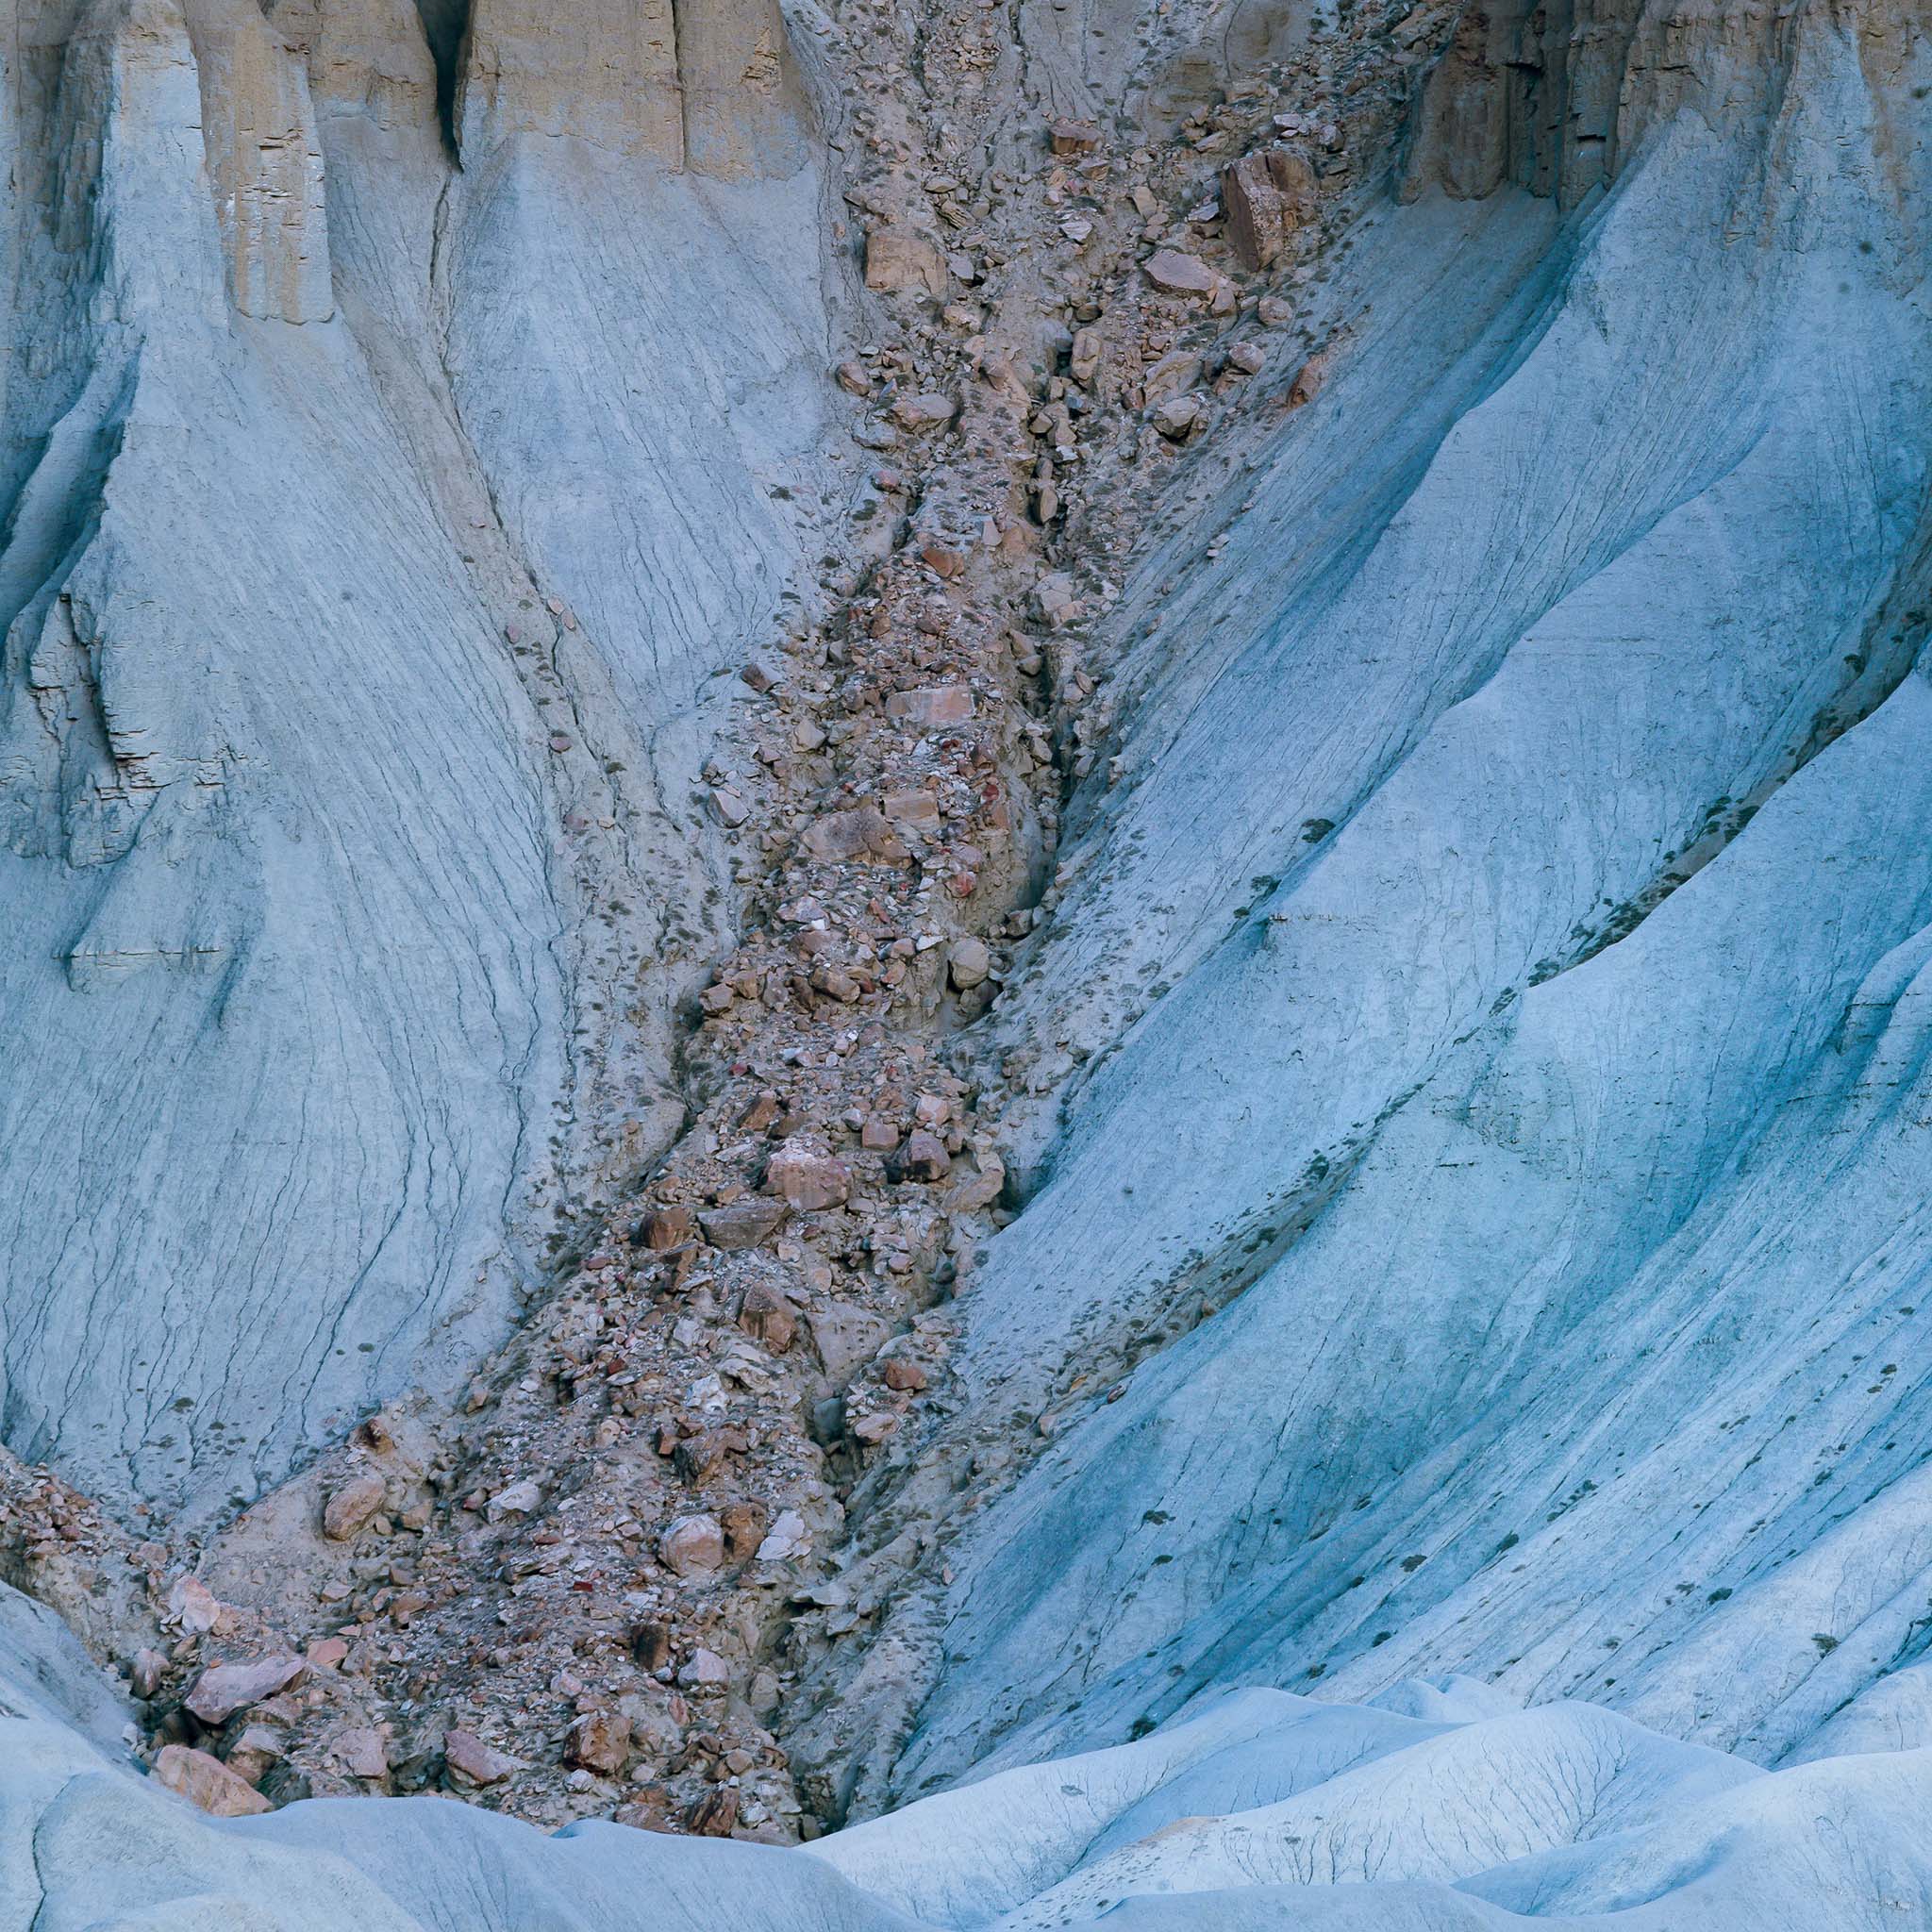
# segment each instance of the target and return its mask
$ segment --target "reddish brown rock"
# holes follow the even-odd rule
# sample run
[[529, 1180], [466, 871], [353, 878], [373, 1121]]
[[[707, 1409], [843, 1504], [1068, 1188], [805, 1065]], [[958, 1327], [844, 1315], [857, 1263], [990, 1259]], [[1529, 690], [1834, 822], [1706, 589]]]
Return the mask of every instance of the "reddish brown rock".
[[492, 1748], [473, 1733], [458, 1728], [448, 1731], [443, 1741], [444, 1759], [449, 1769], [475, 1785], [486, 1786], [501, 1782], [522, 1766], [519, 1760]]
[[1298, 149], [1275, 146], [1246, 155], [1224, 170], [1222, 178], [1222, 199], [1226, 211], [1228, 238], [1244, 266], [1254, 271], [1270, 265], [1313, 208], [1317, 178], [1307, 156]]
[[791, 1208], [807, 1212], [840, 1205], [849, 1197], [852, 1173], [844, 1162], [787, 1146], [773, 1155], [767, 1165], [763, 1185], [764, 1192], [780, 1196]]
[[777, 1287], [762, 1282], [754, 1284], [746, 1291], [740, 1309], [739, 1327], [758, 1341], [773, 1355], [782, 1355], [790, 1349], [796, 1336], [797, 1319], [790, 1298]]
[[754, 1198], [733, 1203], [701, 1213], [698, 1218], [706, 1239], [712, 1245], [724, 1251], [755, 1248], [774, 1234], [784, 1219], [788, 1206], [779, 1198]]
[[621, 1772], [629, 1753], [631, 1736], [629, 1721], [619, 1711], [593, 1711], [578, 1718], [567, 1733], [564, 1744], [564, 1761], [575, 1766], [608, 1775]]
[[729, 1836], [738, 1821], [740, 1807], [739, 1791], [729, 1785], [720, 1784], [709, 1789], [691, 1807], [687, 1816], [688, 1827], [694, 1835], [723, 1837]]
[[745, 1561], [756, 1554], [764, 1539], [771, 1521], [771, 1512], [762, 1503], [744, 1501], [726, 1506], [720, 1513], [720, 1521], [725, 1536], [727, 1554], [732, 1561]]
[[882, 1372], [882, 1378], [889, 1389], [901, 1392], [920, 1392], [928, 1387], [928, 1379], [924, 1370], [916, 1363], [908, 1358], [895, 1357], [885, 1363]]
[[324, 1534], [332, 1541], [346, 1541], [354, 1539], [368, 1524], [381, 1507], [386, 1487], [383, 1477], [370, 1474], [354, 1478], [335, 1490], [329, 1497], [323, 1513]]
[[939, 249], [920, 236], [889, 226], [872, 230], [866, 241], [864, 280], [868, 289], [883, 292], [923, 292], [937, 297], [943, 295], [948, 285], [946, 264]]
[[267, 1800], [227, 1766], [206, 1752], [176, 1744], [168, 1744], [157, 1755], [152, 1773], [154, 1779], [216, 1817], [240, 1817], [268, 1812], [272, 1807]]
[[675, 1518], [665, 1529], [658, 1543], [660, 1559], [676, 1575], [687, 1577], [708, 1574], [722, 1567], [724, 1560], [724, 1539], [723, 1527], [715, 1518], [701, 1513]]
[[654, 1252], [664, 1252], [678, 1247], [691, 1240], [693, 1232], [691, 1210], [687, 1206], [674, 1205], [654, 1209], [645, 1216], [638, 1230], [638, 1238], [645, 1248]]
[[214, 1665], [203, 1671], [184, 1700], [187, 1709], [208, 1725], [218, 1726], [238, 1711], [288, 1687], [307, 1667], [305, 1659], [286, 1653], [263, 1658]]
[[1171, 249], [1158, 249], [1142, 266], [1144, 275], [1154, 286], [1167, 292], [1187, 293], [1213, 293], [1222, 279], [1213, 269], [1197, 258]]
[[911, 1134], [895, 1162], [898, 1173], [905, 1179], [917, 1182], [932, 1182], [942, 1178], [950, 1172], [951, 1160], [943, 1142], [935, 1135], [921, 1128]]

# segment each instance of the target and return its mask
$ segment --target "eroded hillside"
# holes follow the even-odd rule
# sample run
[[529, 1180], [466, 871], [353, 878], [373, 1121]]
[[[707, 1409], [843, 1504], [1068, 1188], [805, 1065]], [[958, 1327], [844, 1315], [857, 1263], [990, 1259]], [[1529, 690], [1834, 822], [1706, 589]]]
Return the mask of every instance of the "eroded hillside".
[[[494, 1873], [491, 1910], [621, 1924], [640, 1886], [673, 1915], [740, 1883], [747, 1924], [1265, 1924], [1274, 1908], [1443, 1928], [1666, 1900], [1714, 1841], [1778, 1847], [1714, 1868], [1709, 1911], [1745, 1923], [1786, 1864], [1811, 1916], [1928, 1892], [1909, 1812], [1924, 1733], [1921, 1323], [1928, 575], [1925, 252], [1932, 41], [1904, 1], [1548, 6], [772, 8], [758, 0], [551, 9], [148, 0], [22, 9], [9, 48], [5, 753], [8, 965], [5, 1570], [122, 1670], [140, 1765], [218, 1814], [436, 1789], [519, 1817], [787, 1843], [941, 1792], [774, 1866], [616, 1831], [558, 1858], [506, 1825], [297, 1807], [248, 1828], [302, 1925], [324, 1847], [349, 1857], [373, 1924], [441, 1924], [449, 1860]], [[174, 1835], [189, 1899], [221, 1863], [202, 1827], [43, 1728], [51, 1701], [113, 1751], [113, 1703], [23, 1623], [24, 1827], [79, 1807], [47, 1898], [110, 1896], [123, 1816]], [[1816, 1802], [1855, 1819], [1842, 1885], [1799, 1823]]]

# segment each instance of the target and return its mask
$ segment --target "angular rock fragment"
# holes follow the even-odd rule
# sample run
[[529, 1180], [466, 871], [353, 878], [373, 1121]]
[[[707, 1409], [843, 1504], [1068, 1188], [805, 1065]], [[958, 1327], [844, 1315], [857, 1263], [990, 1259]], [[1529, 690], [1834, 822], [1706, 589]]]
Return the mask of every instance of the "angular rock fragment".
[[913, 1182], [931, 1182], [943, 1178], [950, 1170], [951, 1160], [943, 1142], [927, 1130], [920, 1129], [911, 1134], [892, 1163], [898, 1177]]
[[723, 1566], [724, 1559], [724, 1533], [718, 1520], [703, 1513], [678, 1517], [666, 1527], [658, 1543], [660, 1559], [675, 1574], [687, 1577], [712, 1574]]
[[629, 1721], [617, 1710], [599, 1710], [579, 1717], [567, 1733], [564, 1744], [565, 1762], [608, 1775], [621, 1772], [629, 1753], [631, 1740]]
[[1312, 208], [1316, 191], [1316, 172], [1305, 152], [1289, 146], [1274, 146], [1244, 156], [1222, 173], [1222, 195], [1227, 217], [1227, 234], [1241, 262], [1252, 271], [1270, 265]]
[[1223, 279], [1212, 268], [1195, 257], [1164, 248], [1156, 251], [1142, 265], [1142, 273], [1154, 286], [1167, 292], [1195, 294], [1211, 294]]
[[811, 1539], [804, 1519], [796, 1510], [780, 1511], [758, 1545], [756, 1555], [759, 1561], [779, 1561], [809, 1554], [811, 1547]]
[[243, 1817], [270, 1811], [270, 1802], [229, 1768], [206, 1751], [171, 1743], [158, 1752], [152, 1770], [153, 1779], [216, 1817]]
[[808, 1212], [837, 1206], [848, 1198], [851, 1187], [851, 1170], [844, 1162], [788, 1146], [774, 1154], [767, 1165], [763, 1185], [765, 1192], [781, 1196], [791, 1208]]
[[365, 1474], [341, 1485], [331, 1493], [324, 1508], [323, 1526], [325, 1535], [331, 1540], [342, 1541], [353, 1540], [368, 1524], [381, 1507], [386, 1490], [385, 1479], [374, 1474]]
[[955, 942], [948, 952], [948, 975], [953, 985], [961, 991], [970, 990], [985, 981], [991, 970], [991, 954], [984, 941], [970, 936]]
[[706, 1239], [712, 1246], [724, 1250], [738, 1250], [757, 1247], [774, 1233], [788, 1212], [787, 1203], [774, 1198], [750, 1198], [701, 1212], [697, 1220]]
[[864, 278], [867, 288], [881, 292], [922, 292], [938, 298], [945, 294], [948, 274], [942, 254], [924, 238], [901, 229], [883, 227], [871, 231], [866, 241]]
[[966, 722], [974, 716], [974, 700], [971, 689], [963, 685], [944, 685], [893, 692], [886, 702], [887, 716], [924, 730], [933, 730]]
[[501, 1782], [521, 1767], [519, 1760], [490, 1746], [475, 1734], [465, 1729], [456, 1728], [446, 1732], [443, 1743], [445, 1760], [450, 1769], [475, 1785], [488, 1786]]
[[941, 427], [952, 421], [958, 411], [958, 405], [953, 397], [941, 391], [925, 391], [901, 396], [892, 404], [891, 418], [903, 428], [912, 431], [927, 431]]
[[796, 1335], [798, 1320], [790, 1299], [780, 1289], [759, 1281], [747, 1290], [740, 1308], [739, 1326], [755, 1338], [773, 1355], [782, 1356], [790, 1349]]
[[295, 1680], [307, 1667], [305, 1658], [285, 1654], [261, 1658], [210, 1666], [200, 1674], [184, 1701], [187, 1708], [207, 1725], [222, 1725], [234, 1713], [277, 1692]]

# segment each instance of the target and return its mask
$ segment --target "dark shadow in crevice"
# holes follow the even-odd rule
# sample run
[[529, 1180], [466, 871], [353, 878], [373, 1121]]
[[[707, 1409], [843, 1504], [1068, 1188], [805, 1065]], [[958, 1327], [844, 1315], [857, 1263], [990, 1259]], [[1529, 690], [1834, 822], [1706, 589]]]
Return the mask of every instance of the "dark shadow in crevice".
[[457, 82], [470, 24], [471, 0], [414, 0], [436, 68], [438, 114], [444, 142], [452, 160], [459, 160], [455, 114]]

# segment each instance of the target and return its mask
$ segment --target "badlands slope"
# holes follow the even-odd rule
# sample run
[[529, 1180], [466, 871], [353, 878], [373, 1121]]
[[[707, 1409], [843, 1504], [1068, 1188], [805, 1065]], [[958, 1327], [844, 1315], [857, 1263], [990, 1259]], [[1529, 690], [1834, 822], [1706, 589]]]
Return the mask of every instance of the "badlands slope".
[[[841, 1586], [872, 1622], [811, 1656], [784, 1735], [850, 1825], [806, 1847], [687, 1842], [591, 1819], [558, 1834], [436, 1799], [311, 1799], [261, 1817], [208, 1818], [141, 1774], [116, 1689], [25, 1599], [0, 1603], [0, 1927], [919, 1926], [1843, 1928], [1932, 1921], [1932, 34], [1912, 0], [1602, 0], [1443, 8], [1426, 36], [1350, 9], [1019, 4], [987, 153], [1011, 155], [1068, 113], [1172, 138], [1170, 95], [1348, 31], [1412, 40], [1400, 139], [1357, 175], [1334, 248], [1296, 298], [1324, 354], [1305, 407], [1232, 411], [1214, 450], [1141, 503], [1132, 575], [1090, 613], [1112, 724], [1066, 799], [1057, 874], [998, 1001], [959, 1048], [1023, 1076], [1004, 1130], [1014, 1215], [959, 1263], [952, 1379], [864, 1466]], [[385, 0], [15, 0], [6, 38], [0, 748], [0, 1435], [115, 1507], [210, 1525], [408, 1390], [444, 1399], [540, 1292], [560, 1213], [623, 1192], [677, 1133], [679, 1008], [733, 923], [720, 816], [691, 804], [744, 662], [819, 620], [817, 565], [853, 488], [828, 369], [882, 325], [859, 289], [829, 125], [840, 42], [824, 18], [741, 0], [416, 12]]]
[[[7, 1443], [98, 1489], [202, 1512], [252, 1494], [402, 1386], [449, 1384], [513, 1314], [533, 1228], [562, 1193], [636, 1172], [681, 1116], [667, 1085], [671, 1004], [720, 927], [715, 832], [684, 809], [725, 672], [797, 610], [798, 535], [767, 493], [810, 471], [824, 415], [816, 188], [782, 92], [730, 110], [650, 68], [649, 45], [592, 57], [607, 101], [561, 70], [599, 31], [544, 9], [480, 14], [459, 98], [463, 167], [448, 163], [431, 45], [408, 5], [261, 10], [245, 0], [20, 1], [8, 8], [6, 154], [5, 678], [0, 687], [0, 890], [13, 930], [6, 954], [4, 1424]], [[589, 130], [569, 142], [541, 132], [567, 98]], [[604, 1144], [620, 1085], [634, 1125]], [[721, 33], [775, 32], [717, 8]]]

